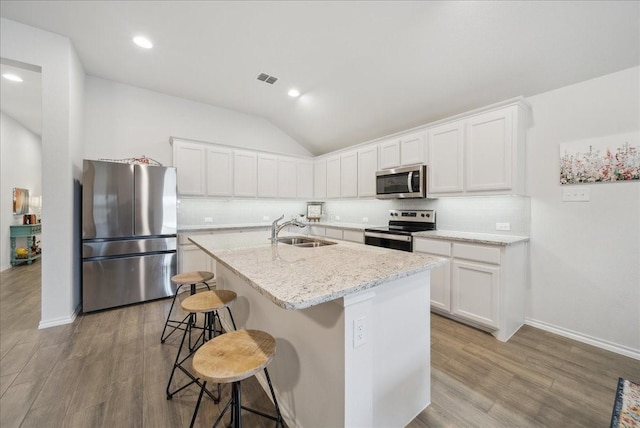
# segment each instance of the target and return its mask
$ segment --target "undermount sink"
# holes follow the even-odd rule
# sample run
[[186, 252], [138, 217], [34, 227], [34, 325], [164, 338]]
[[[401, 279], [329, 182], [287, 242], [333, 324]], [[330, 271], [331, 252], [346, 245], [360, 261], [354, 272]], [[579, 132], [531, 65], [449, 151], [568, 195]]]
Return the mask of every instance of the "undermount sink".
[[313, 247], [318, 247], [337, 244], [334, 242], [321, 240], [313, 238], [306, 237], [300, 236], [294, 236], [292, 237], [279, 237], [276, 241], [286, 244], [292, 245], [298, 247], [308, 248]]

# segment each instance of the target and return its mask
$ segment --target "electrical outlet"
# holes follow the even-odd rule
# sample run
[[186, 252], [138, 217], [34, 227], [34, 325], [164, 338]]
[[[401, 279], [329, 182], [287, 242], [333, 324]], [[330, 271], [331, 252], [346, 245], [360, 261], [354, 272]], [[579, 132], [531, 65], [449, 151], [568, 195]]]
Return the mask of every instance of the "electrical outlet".
[[510, 223], [496, 223], [496, 230], [507, 231], [511, 230], [510, 229]]
[[353, 322], [354, 329], [353, 330], [354, 337], [353, 338], [353, 347], [355, 348], [361, 346], [365, 344], [367, 340], [366, 333], [366, 320], [363, 316], [363, 318], [355, 319]]
[[590, 188], [586, 187], [570, 187], [568, 188], [563, 188], [562, 196], [562, 200], [566, 202], [586, 202], [590, 201]]
[[368, 217], [363, 217], [362, 220], [363, 223], [368, 223], [369, 220]]
[[270, 219], [270, 217], [268, 216], [264, 216], [262, 217], [263, 221], [269, 221]]
[[213, 223], [213, 218], [211, 217], [204, 217], [204, 222], [207, 223]]
[[335, 220], [339, 221], [341, 218], [340, 216], [336, 215], [335, 218]]

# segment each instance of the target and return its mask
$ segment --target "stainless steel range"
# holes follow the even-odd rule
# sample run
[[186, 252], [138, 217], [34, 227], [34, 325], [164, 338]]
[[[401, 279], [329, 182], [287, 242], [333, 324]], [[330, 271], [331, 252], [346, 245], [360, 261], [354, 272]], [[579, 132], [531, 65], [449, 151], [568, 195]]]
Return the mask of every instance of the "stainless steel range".
[[365, 239], [365, 244], [369, 245], [400, 250], [409, 252], [413, 251], [413, 239], [412, 234], [415, 232], [432, 230], [436, 230], [436, 215], [435, 210], [389, 210], [389, 223], [388, 227], [380, 228], [367, 228], [364, 233]]

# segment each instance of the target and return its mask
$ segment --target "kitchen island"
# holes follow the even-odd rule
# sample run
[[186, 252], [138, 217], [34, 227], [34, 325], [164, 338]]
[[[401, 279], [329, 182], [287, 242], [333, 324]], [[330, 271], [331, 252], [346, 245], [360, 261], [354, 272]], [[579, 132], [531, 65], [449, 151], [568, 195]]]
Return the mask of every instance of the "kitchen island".
[[[191, 237], [191, 241], [215, 259], [217, 264], [217, 288], [234, 290], [239, 296], [232, 309], [238, 327], [264, 330], [276, 338], [277, 350], [269, 369], [283, 414], [290, 427], [377, 427], [404, 426], [430, 403], [430, 365], [429, 270], [443, 262], [439, 258], [340, 241], [335, 245], [305, 248], [280, 243], [270, 244], [268, 230], [239, 234], [222, 234]], [[265, 379], [257, 378], [266, 389]]]

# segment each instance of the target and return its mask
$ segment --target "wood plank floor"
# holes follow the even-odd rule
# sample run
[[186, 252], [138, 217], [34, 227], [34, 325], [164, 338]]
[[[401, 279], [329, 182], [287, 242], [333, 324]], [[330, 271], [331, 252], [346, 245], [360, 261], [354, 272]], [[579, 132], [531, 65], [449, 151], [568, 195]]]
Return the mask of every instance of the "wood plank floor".
[[[188, 427], [197, 396], [196, 388], [189, 388], [167, 401], [165, 387], [179, 342], [174, 338], [161, 345], [158, 339], [171, 301], [165, 300], [92, 314], [79, 316], [73, 324], [41, 330], [36, 329], [40, 318], [40, 264], [9, 269], [0, 274], [0, 424], [3, 428], [17, 427]], [[438, 316], [432, 315], [432, 404], [410, 423], [408, 427], [608, 427], [618, 377], [640, 380], [640, 362], [533, 328], [525, 325], [506, 345], [485, 333]], [[243, 397], [245, 404], [270, 412], [273, 407], [257, 382], [253, 379], [243, 382]], [[197, 426], [210, 426], [220, 410], [211, 400], [205, 400], [198, 417]], [[274, 427], [271, 421], [247, 414], [243, 421], [247, 427]], [[229, 393], [225, 387], [223, 404]]]

